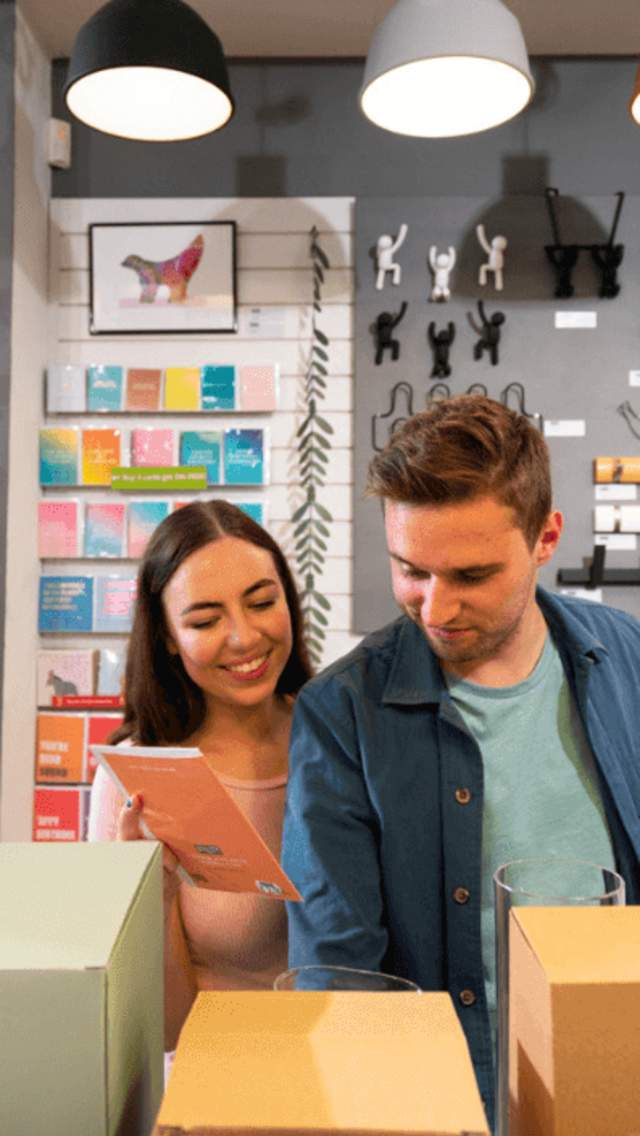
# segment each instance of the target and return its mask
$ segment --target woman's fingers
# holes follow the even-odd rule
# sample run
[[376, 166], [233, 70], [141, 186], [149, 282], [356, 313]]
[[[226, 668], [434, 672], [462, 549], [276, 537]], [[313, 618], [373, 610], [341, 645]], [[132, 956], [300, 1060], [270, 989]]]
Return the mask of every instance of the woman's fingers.
[[143, 801], [140, 794], [135, 794], [127, 800], [127, 802], [121, 810], [118, 818], [117, 835], [118, 840], [126, 841], [143, 839], [143, 835], [141, 831], [139, 822], [143, 806]]

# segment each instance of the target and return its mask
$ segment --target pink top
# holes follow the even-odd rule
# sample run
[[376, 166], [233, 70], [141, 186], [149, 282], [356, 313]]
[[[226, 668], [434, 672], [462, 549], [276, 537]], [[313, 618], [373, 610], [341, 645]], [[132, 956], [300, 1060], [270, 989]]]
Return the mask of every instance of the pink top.
[[[284, 903], [257, 895], [220, 892], [197, 888], [182, 882], [179, 893], [179, 905], [188, 947], [199, 990], [228, 989], [269, 989], [277, 975], [287, 968], [287, 929]], [[279, 861], [287, 779], [285, 775], [265, 781], [239, 781], [215, 772]], [[123, 802], [121, 793], [102, 767], [98, 767], [91, 793], [88, 835], [90, 841], [116, 840], [117, 821]]]

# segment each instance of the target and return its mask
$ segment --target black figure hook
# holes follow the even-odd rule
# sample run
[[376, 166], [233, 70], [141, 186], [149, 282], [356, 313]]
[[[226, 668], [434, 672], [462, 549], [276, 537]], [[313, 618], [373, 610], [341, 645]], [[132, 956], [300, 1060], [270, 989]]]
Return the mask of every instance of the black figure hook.
[[526, 410], [525, 401], [525, 390], [523, 384], [519, 382], [513, 381], [508, 384], [501, 392], [500, 399], [503, 405], [508, 407], [511, 394], [514, 395], [516, 404], [515, 408], [519, 414], [529, 419], [533, 424], [537, 426], [542, 434], [544, 431], [544, 425], [543, 416], [538, 413], [531, 413]]
[[404, 380], [395, 384], [390, 391], [390, 401], [389, 408], [386, 412], [379, 415], [373, 415], [371, 419], [371, 443], [374, 450], [379, 452], [385, 447], [377, 445], [377, 420], [389, 418], [396, 413], [396, 399], [401, 392], [406, 398], [406, 414], [391, 421], [388, 430], [388, 438], [390, 438], [396, 428], [413, 415], [413, 389], [409, 383]]
[[403, 300], [398, 314], [394, 316], [391, 312], [383, 311], [377, 316], [374, 327], [376, 343], [375, 365], [379, 365], [383, 359], [384, 351], [389, 348], [392, 361], [398, 361], [400, 353], [400, 345], [398, 340], [393, 337], [392, 333], [404, 316], [408, 306], [407, 302]]
[[617, 280], [617, 271], [621, 264], [624, 254], [624, 245], [614, 243], [625, 194], [622, 190], [616, 194], [618, 199], [609, 239], [606, 245], [591, 245], [591, 253], [593, 260], [601, 274], [601, 281], [599, 293], [600, 298], [614, 298], [619, 294], [620, 286]]
[[428, 338], [433, 354], [433, 366], [431, 373], [431, 378], [448, 378], [451, 374], [451, 366], [449, 362], [449, 352], [455, 338], [456, 329], [454, 323], [450, 321], [446, 327], [436, 332], [436, 324], [432, 320], [428, 327]]
[[475, 323], [470, 312], [469, 317], [471, 325], [479, 336], [473, 351], [473, 358], [477, 361], [481, 359], [486, 349], [489, 354], [492, 365], [497, 365], [499, 360], [498, 349], [500, 341], [501, 328], [507, 318], [503, 313], [497, 310], [489, 319], [485, 313], [483, 300], [478, 300], [477, 305], [481, 323], [481, 327]]
[[564, 245], [561, 240], [555, 208], [555, 199], [559, 194], [558, 188], [548, 187], [545, 190], [545, 199], [550, 220], [553, 239], [553, 244], [544, 246], [546, 255], [552, 266], [556, 275], [555, 297], [560, 298], [570, 298], [575, 293], [571, 278], [578, 259], [579, 245]]

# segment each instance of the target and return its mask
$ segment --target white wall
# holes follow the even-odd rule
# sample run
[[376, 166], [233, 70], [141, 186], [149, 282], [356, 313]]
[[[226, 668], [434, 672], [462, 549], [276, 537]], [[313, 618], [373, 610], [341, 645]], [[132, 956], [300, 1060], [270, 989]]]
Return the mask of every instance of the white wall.
[[5, 625], [0, 820], [0, 835], [3, 840], [29, 840], [31, 833], [35, 724], [35, 654], [37, 643], [36, 620], [39, 567], [37, 556], [36, 508], [38, 496], [37, 430], [41, 414], [42, 373], [46, 361], [48, 316], [47, 283], [49, 171], [45, 158], [46, 126], [50, 113], [50, 64], [18, 8], [16, 20], [14, 238], [11, 351], [12, 356], [9, 431], [9, 454]]

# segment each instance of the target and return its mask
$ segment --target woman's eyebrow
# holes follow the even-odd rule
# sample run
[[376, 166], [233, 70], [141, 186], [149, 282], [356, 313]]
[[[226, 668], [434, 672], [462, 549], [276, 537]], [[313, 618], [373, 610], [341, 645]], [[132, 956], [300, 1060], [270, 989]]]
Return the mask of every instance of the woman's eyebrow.
[[[219, 601], [200, 601], [189, 605], [180, 612], [182, 617], [192, 612], [212, 608], [220, 608], [224, 605]], [[243, 598], [248, 597], [256, 591], [269, 585], [276, 586], [277, 581], [270, 578], [263, 578], [248, 587], [242, 594]]]

